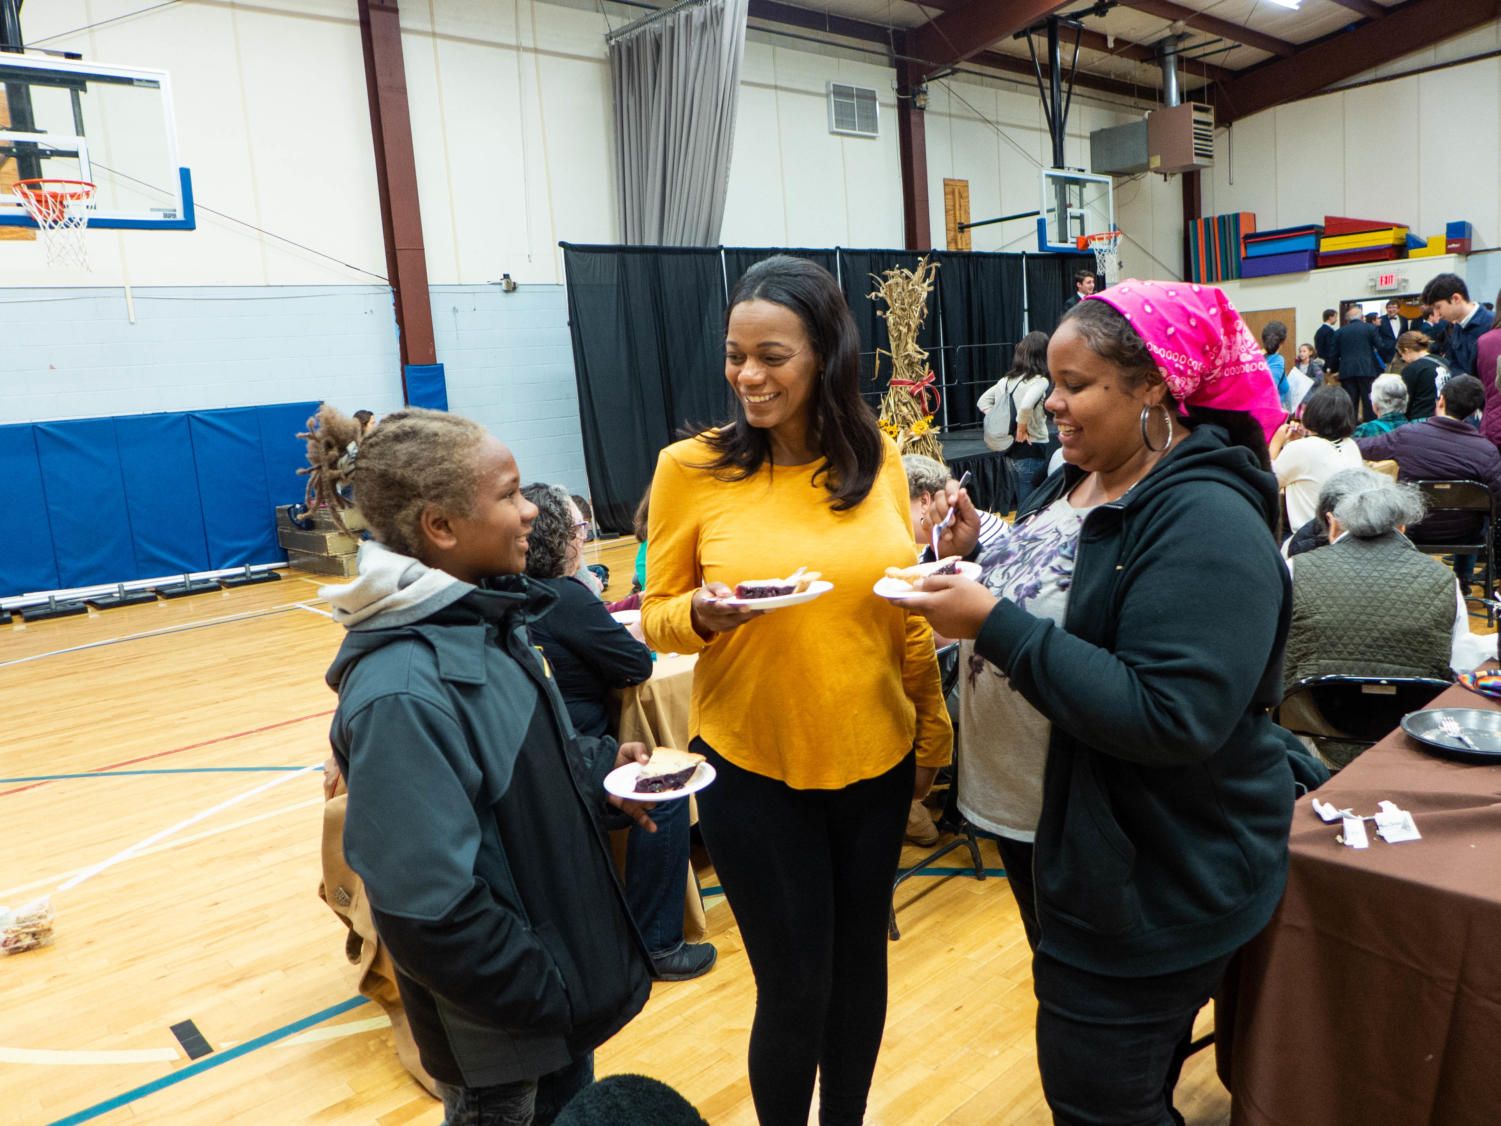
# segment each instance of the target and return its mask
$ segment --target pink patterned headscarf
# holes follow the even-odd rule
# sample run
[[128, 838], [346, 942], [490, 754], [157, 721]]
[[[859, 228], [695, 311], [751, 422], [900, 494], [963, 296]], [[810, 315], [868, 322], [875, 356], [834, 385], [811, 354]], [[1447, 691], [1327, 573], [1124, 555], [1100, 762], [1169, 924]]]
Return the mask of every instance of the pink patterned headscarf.
[[1129, 279], [1089, 297], [1106, 302], [1126, 317], [1133, 330], [1144, 340], [1175, 399], [1182, 405], [1248, 412], [1262, 425], [1268, 440], [1286, 418], [1263, 351], [1227, 296], [1217, 287], [1200, 284]]

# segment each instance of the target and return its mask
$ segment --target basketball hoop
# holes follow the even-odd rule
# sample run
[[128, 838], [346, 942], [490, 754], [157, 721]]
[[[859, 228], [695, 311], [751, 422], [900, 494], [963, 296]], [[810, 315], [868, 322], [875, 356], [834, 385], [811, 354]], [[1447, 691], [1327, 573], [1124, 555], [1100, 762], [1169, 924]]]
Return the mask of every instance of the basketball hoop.
[[1115, 285], [1118, 280], [1118, 251], [1122, 233], [1117, 230], [1079, 236], [1075, 242], [1079, 250], [1092, 252], [1095, 259], [1097, 272], [1103, 275], [1107, 286]]
[[84, 232], [95, 205], [93, 200], [94, 184], [86, 181], [51, 179], [31, 179], [16, 182], [11, 190], [37, 225], [46, 252], [46, 262], [49, 267], [74, 265], [88, 269]]

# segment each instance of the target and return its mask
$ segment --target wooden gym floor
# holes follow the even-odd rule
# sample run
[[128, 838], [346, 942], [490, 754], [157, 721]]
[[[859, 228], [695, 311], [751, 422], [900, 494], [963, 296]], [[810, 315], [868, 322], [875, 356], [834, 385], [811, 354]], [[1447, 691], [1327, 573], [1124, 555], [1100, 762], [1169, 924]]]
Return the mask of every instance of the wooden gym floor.
[[[342, 637], [317, 592], [323, 578], [289, 571], [281, 582], [41, 623], [0, 625], [0, 900], [12, 906], [50, 892], [56, 913], [55, 944], [0, 960], [0, 1123], [13, 1124], [127, 1123], [286, 1126], [308, 1123], [437, 1126], [442, 1109], [400, 1069], [381, 1010], [360, 998], [342, 952], [344, 927], [318, 899], [321, 775], [334, 699], [321, 677]], [[984, 844], [994, 878], [926, 876], [907, 882], [898, 897], [903, 938], [890, 946], [891, 1004], [867, 1122], [874, 1126], [1046, 1123], [1031, 1041], [1034, 1010], [1026, 944], [993, 847]], [[724, 898], [710, 894], [707, 914], [720, 963], [699, 981], [656, 984], [648, 1008], [597, 1053], [597, 1073], [646, 1072], [679, 1088], [715, 1126], [754, 1124], [743, 1060], [755, 993], [735, 923]], [[1178, 1103], [1196, 1126], [1228, 1123], [1229, 1098], [1214, 1077], [1211, 1051], [1189, 1061]], [[628, 586], [634, 542], [590, 549], [612, 568], [615, 592]], [[171, 1027], [190, 1020], [211, 1051], [191, 1060]], [[711, 893], [717, 881], [707, 865], [700, 876]]]

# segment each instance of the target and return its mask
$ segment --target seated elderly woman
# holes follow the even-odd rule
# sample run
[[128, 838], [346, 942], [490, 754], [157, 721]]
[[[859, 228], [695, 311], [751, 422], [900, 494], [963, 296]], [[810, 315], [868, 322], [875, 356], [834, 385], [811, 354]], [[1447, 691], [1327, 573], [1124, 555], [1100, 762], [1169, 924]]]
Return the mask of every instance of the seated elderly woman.
[[[1327, 513], [1329, 545], [1288, 559], [1293, 576], [1293, 609], [1284, 667], [1284, 690], [1306, 677], [1330, 675], [1451, 677], [1451, 666], [1468, 670], [1484, 659], [1486, 647], [1469, 634], [1467, 609], [1451, 571], [1405, 539], [1404, 528], [1421, 520], [1425, 507], [1419, 490], [1364, 467], [1337, 472], [1322, 487], [1318, 507]], [[1339, 769], [1363, 749], [1360, 745], [1326, 744], [1319, 749], [1331, 768]], [[1299, 728], [1315, 717], [1284, 711], [1283, 721]], [[1287, 706], [1297, 712], [1297, 700]]]
[[[647, 680], [653, 671], [651, 651], [611, 617], [602, 600], [579, 578], [586, 521], [566, 491], [553, 485], [531, 484], [521, 493], [539, 509], [528, 537], [526, 575], [556, 596], [555, 604], [529, 625], [532, 637], [548, 661], [575, 729], [582, 735], [602, 736], [608, 733], [611, 692]], [[710, 971], [718, 954], [712, 943], [685, 943], [682, 926], [689, 852], [689, 809], [686, 800], [659, 803], [651, 812], [658, 830], [651, 834], [633, 825], [627, 842], [625, 880], [628, 906], [652, 957], [658, 979], [685, 980]]]
[[1351, 436], [1357, 439], [1385, 433], [1409, 422], [1405, 413], [1408, 401], [1408, 388], [1402, 377], [1396, 374], [1384, 374], [1374, 381], [1371, 388], [1371, 401], [1378, 418], [1359, 424]]
[[[901, 459], [908, 480], [912, 523], [915, 542], [923, 546], [922, 561], [933, 560], [931, 541], [933, 527], [937, 520], [932, 512], [934, 496], [944, 496], [947, 484], [952, 478], [947, 467], [935, 459], [924, 455], [908, 454]], [[979, 543], [983, 549], [1007, 534], [1005, 521], [993, 513], [980, 511]]]

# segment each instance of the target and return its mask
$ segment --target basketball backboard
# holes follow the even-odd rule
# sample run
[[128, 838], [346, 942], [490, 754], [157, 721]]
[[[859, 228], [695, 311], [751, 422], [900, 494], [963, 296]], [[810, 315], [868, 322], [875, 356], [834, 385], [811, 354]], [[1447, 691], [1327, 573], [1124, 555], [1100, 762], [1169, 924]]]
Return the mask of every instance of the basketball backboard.
[[1112, 179], [1108, 176], [1091, 174], [1063, 169], [1042, 169], [1040, 173], [1040, 216], [1038, 220], [1038, 252], [1081, 253], [1076, 241], [1080, 236], [1115, 230]]
[[15, 181], [40, 178], [93, 181], [97, 208], [88, 219], [88, 227], [191, 230], [196, 226], [189, 171], [179, 162], [169, 74], [161, 71], [32, 55], [0, 54], [0, 226], [35, 227], [35, 223], [10, 191]]

